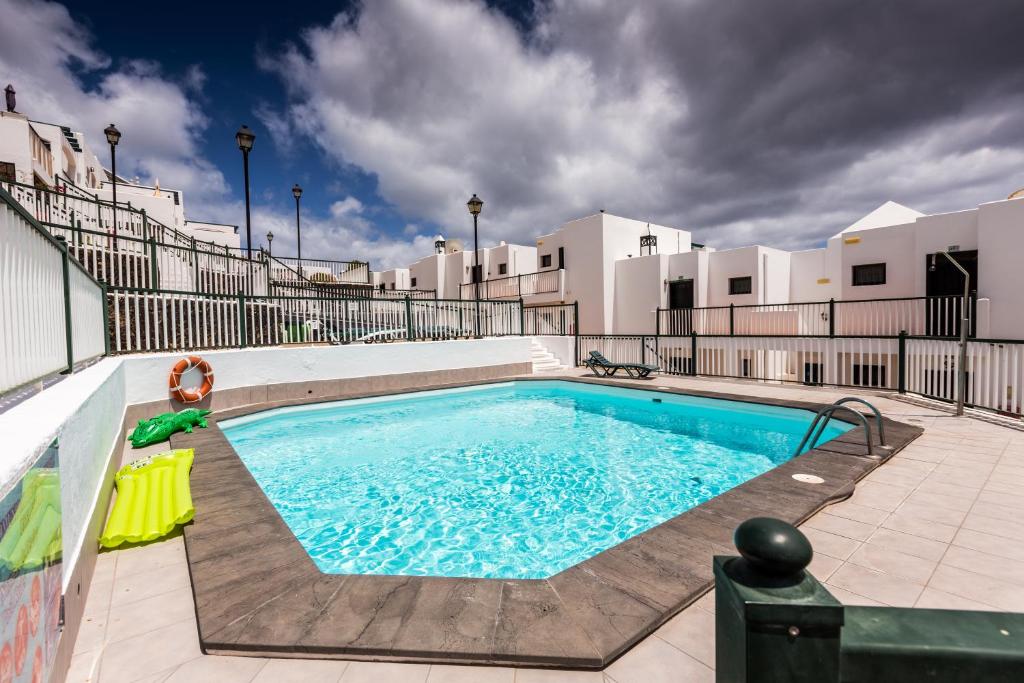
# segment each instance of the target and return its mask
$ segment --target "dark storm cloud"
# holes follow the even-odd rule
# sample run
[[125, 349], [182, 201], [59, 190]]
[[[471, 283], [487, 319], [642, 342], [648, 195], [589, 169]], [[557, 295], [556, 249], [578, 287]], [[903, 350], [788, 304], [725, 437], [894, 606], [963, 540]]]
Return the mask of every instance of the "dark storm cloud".
[[699, 237], [723, 245], [757, 242], [789, 247], [810, 246], [891, 198], [927, 212], [960, 209], [1005, 196], [1024, 183], [1024, 4], [1018, 0], [983, 2], [904, 0], [898, 2], [659, 0], [641, 2], [553, 0], [530, 9], [498, 3], [515, 21], [473, 2], [371, 3], [357, 16], [310, 34], [302, 47], [282, 54], [271, 69], [300, 76], [292, 112], [327, 149], [379, 175], [383, 194], [408, 212], [442, 223], [458, 221], [465, 190], [487, 192], [509, 238], [527, 240], [560, 222], [600, 208], [695, 230]]

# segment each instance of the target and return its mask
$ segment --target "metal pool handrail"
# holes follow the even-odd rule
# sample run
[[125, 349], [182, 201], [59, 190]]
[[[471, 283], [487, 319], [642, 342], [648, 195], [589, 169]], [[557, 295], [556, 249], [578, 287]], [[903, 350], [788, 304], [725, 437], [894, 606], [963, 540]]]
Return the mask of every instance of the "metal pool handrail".
[[845, 397], [819, 410], [805, 434], [800, 444], [795, 452], [794, 457], [800, 454], [809, 441], [812, 449], [820, 438], [836, 410], [847, 410], [859, 419], [861, 425], [864, 429], [868, 456], [874, 455], [871, 437], [871, 429], [866, 417], [858, 411], [842, 403], [852, 401], [858, 401], [866, 404], [874, 411], [881, 426], [881, 417], [879, 412], [869, 403], [855, 397]]

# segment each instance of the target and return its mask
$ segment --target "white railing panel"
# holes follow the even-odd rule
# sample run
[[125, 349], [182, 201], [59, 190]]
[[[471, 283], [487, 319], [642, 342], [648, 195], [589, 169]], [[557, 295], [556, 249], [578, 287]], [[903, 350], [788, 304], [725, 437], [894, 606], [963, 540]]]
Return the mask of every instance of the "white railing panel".
[[105, 342], [107, 331], [104, 327], [104, 313], [103, 308], [106, 304], [101, 287], [83, 271], [73, 265], [69, 269], [69, 292], [71, 304], [73, 361], [77, 363], [102, 356], [105, 352]]
[[0, 336], [0, 391], [5, 391], [66, 368], [67, 362], [63, 284], [63, 259], [61, 250], [36, 229], [15, 209], [3, 200], [0, 204]]

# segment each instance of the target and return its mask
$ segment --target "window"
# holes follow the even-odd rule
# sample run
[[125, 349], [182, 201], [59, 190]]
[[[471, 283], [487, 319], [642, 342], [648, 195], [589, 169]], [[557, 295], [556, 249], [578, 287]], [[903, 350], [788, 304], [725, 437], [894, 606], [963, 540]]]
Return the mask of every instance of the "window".
[[852, 267], [852, 286], [861, 286], [882, 285], [886, 283], [886, 263], [877, 263], [871, 264], [856, 265]]
[[413, 289], [414, 288], [417, 286], [417, 278], [413, 277], [412, 279], [411, 277], [410, 285]]
[[14, 163], [8, 162], [0, 162], [0, 181], [7, 182], [16, 182], [16, 172]]
[[550, 254], [546, 254], [541, 256], [541, 268], [547, 268], [551, 267], [552, 263], [552, 259]]
[[507, 273], [507, 263], [500, 263], [499, 266], [499, 275], [506, 275]]
[[472, 275], [471, 282], [476, 283], [483, 281], [482, 274], [482, 265], [477, 265], [472, 267]]
[[729, 294], [732, 295], [752, 294], [752, 276], [745, 276], [743, 277], [739, 277], [729, 278]]
[[886, 366], [873, 364], [853, 364], [852, 369], [853, 373], [853, 385], [858, 386], [866, 386], [880, 388], [884, 388], [887, 386], [886, 379]]
[[391, 283], [390, 284], [390, 288], [391, 290], [395, 290], [396, 288], [395, 283], [393, 282]]
[[558, 269], [565, 269], [565, 256], [564, 247], [558, 247]]

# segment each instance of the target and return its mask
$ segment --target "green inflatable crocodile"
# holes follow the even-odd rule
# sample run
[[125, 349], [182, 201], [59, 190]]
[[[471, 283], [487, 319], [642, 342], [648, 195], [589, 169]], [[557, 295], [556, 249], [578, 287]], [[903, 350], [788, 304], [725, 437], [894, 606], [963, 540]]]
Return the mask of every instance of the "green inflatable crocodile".
[[208, 426], [204, 416], [210, 414], [211, 410], [193, 409], [186, 409], [177, 413], [171, 412], [162, 414], [147, 420], [140, 420], [135, 428], [129, 436], [134, 448], [139, 448], [165, 441], [173, 434], [182, 430], [187, 433], [191, 433], [194, 425], [204, 428]]

